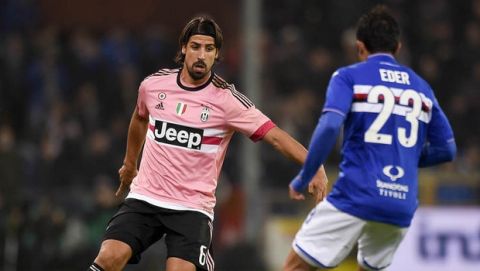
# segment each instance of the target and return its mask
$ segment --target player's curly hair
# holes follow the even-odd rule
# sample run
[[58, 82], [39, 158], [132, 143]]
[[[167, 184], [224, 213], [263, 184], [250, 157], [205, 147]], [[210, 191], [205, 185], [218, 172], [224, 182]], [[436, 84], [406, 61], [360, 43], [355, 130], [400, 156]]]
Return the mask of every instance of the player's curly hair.
[[182, 52], [182, 46], [185, 46], [188, 42], [191, 36], [199, 34], [213, 37], [215, 42], [215, 46], [219, 51], [223, 44], [223, 35], [221, 30], [217, 23], [213, 19], [206, 15], [201, 15], [203, 16], [198, 16], [190, 20], [186, 25], [182, 31], [179, 37], [178, 44], [179, 42], [179, 47], [175, 58], [175, 62], [180, 65], [184, 63], [185, 56]]
[[367, 13], [361, 16], [358, 22], [356, 36], [357, 40], [362, 41], [365, 45], [366, 49], [371, 53], [382, 52], [386, 52], [395, 53], [398, 47], [400, 32], [399, 26], [394, 17], [390, 15], [386, 6], [382, 5], [377, 5]]

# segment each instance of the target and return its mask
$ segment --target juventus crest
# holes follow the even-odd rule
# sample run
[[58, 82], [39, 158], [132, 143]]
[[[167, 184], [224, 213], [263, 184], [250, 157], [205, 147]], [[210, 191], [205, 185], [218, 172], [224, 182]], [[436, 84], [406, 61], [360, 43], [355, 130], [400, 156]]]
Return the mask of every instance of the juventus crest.
[[206, 122], [208, 120], [209, 114], [209, 108], [205, 106], [206, 107], [203, 107], [200, 117], [200, 118], [202, 122]]

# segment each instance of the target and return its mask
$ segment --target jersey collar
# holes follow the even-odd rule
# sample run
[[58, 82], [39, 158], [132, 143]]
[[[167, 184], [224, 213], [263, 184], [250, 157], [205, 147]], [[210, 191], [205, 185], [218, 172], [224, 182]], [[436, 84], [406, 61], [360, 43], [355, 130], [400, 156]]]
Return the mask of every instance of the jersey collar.
[[392, 54], [386, 53], [374, 53], [376, 54], [372, 54], [367, 57], [367, 61], [371, 61], [386, 62], [397, 63], [396, 59], [395, 58]]
[[194, 87], [190, 87], [183, 85], [180, 79], [180, 76], [182, 69], [180, 69], [177, 75], [177, 85], [183, 89], [189, 91], [197, 91], [201, 90], [207, 86], [209, 84], [210, 84], [214, 76], [214, 72], [212, 70], [210, 77], [206, 82], [201, 85]]

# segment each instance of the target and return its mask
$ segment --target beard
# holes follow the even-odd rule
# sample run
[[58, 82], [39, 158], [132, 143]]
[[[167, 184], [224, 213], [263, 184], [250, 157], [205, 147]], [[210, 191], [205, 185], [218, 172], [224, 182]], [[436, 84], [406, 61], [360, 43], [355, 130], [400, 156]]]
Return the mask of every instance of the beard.
[[198, 61], [194, 63], [189, 67], [187, 67], [187, 70], [191, 78], [196, 81], [203, 79], [208, 75], [211, 69], [211, 66], [209, 69], [207, 66], [203, 61]]

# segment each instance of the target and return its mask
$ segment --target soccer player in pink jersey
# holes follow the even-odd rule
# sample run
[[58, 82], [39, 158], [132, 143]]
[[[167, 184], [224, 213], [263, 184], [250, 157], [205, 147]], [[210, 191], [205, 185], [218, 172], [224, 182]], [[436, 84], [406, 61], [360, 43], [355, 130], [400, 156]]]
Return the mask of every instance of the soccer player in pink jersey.
[[[238, 131], [255, 141], [264, 140], [285, 156], [298, 163], [303, 163], [306, 157], [306, 149], [288, 134], [279, 128], [246, 97], [212, 71], [212, 67], [218, 59], [223, 40], [221, 30], [213, 20], [207, 17], [196, 17], [187, 24], [180, 35], [179, 48], [176, 59], [182, 67], [178, 69], [163, 69], [145, 78], [139, 88], [137, 105], [132, 116], [128, 133], [126, 153], [123, 164], [119, 171], [121, 183], [116, 196], [122, 196], [130, 190], [119, 210], [110, 220], [98, 255], [88, 270], [92, 271], [109, 270], [122, 270], [127, 263], [138, 263], [141, 253], [164, 236], [167, 248], [166, 271], [214, 270], [214, 262], [210, 251], [212, 236], [213, 211], [215, 204], [215, 192], [220, 171], [228, 145], [234, 132]], [[322, 167], [317, 178], [311, 185], [312, 192], [316, 195], [324, 196], [326, 188], [326, 176]], [[142, 161], [137, 172], [137, 163], [143, 145]], [[297, 198], [304, 198], [299, 193]]]

